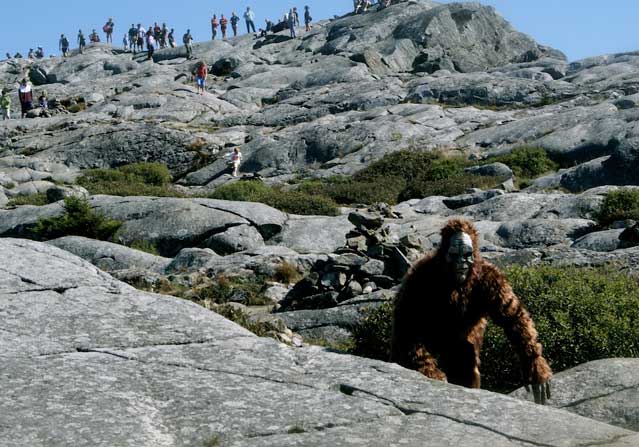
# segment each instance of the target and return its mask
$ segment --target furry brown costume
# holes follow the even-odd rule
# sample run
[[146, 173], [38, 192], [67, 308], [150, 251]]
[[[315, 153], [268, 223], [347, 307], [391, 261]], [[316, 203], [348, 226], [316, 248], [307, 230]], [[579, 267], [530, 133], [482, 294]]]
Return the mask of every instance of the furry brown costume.
[[[548, 381], [553, 374], [547, 362], [542, 356], [542, 351], [532, 319], [513, 292], [510, 285], [496, 267], [481, 258], [479, 252], [478, 233], [472, 223], [458, 218], [448, 222], [441, 232], [441, 245], [435, 254], [423, 258], [414, 265], [405, 277], [395, 302], [391, 354], [391, 360], [405, 367], [417, 370], [428, 377], [474, 388], [480, 387], [479, 356], [488, 317], [504, 329], [506, 335], [517, 351], [521, 360], [526, 384], [532, 384], [536, 402], [543, 403], [550, 393]], [[458, 278], [448, 255], [452, 238], [470, 240], [459, 232], [467, 233], [472, 241], [472, 253], [466, 253], [472, 265], [462, 281]]]

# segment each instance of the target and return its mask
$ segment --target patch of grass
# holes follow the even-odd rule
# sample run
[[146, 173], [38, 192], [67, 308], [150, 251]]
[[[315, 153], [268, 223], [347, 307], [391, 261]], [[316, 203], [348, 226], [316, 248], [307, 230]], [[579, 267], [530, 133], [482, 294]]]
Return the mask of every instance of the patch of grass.
[[288, 434], [298, 434], [305, 433], [306, 431], [305, 429], [301, 427], [296, 425], [289, 428], [287, 431]]
[[149, 241], [145, 240], [137, 240], [130, 243], [130, 248], [145, 252], [156, 256], [160, 256], [159, 250], [155, 244]]
[[639, 189], [618, 189], [620, 190], [608, 192], [596, 217], [600, 225], [606, 226], [617, 220], [627, 220], [625, 219], [639, 220]]
[[47, 240], [69, 235], [82, 236], [94, 239], [103, 240], [110, 240], [123, 223], [106, 217], [102, 214], [94, 211], [86, 199], [75, 197], [68, 197], [64, 199], [64, 205], [65, 212], [61, 216], [48, 218], [39, 219], [35, 226], [33, 231], [35, 235], [44, 240]]
[[335, 202], [329, 198], [324, 196], [316, 196], [300, 191], [286, 191], [276, 187], [269, 187], [260, 181], [252, 180], [250, 181], [241, 181], [221, 186], [212, 193], [208, 198], [227, 200], [256, 202], [263, 203], [288, 213], [303, 215], [325, 215], [334, 216], [340, 214]]
[[487, 160], [486, 163], [502, 162], [511, 168], [513, 172], [518, 178], [531, 179], [535, 178], [547, 173], [556, 171], [560, 167], [557, 163], [550, 159], [547, 152], [543, 148], [525, 147], [514, 148], [509, 154], [493, 157]]
[[245, 277], [229, 277], [222, 275], [217, 278], [217, 281], [210, 286], [201, 290], [199, 294], [200, 300], [207, 301], [217, 304], [226, 304], [235, 296], [239, 295], [243, 297], [244, 304], [253, 306], [257, 306], [271, 304], [271, 300], [265, 297], [263, 293], [267, 287], [266, 282], [267, 278], [263, 276]]
[[204, 447], [217, 447], [221, 446], [221, 441], [219, 436], [215, 435], [209, 439], [204, 443]]
[[41, 206], [49, 204], [46, 193], [37, 193], [26, 196], [18, 196], [10, 200], [7, 204], [8, 207], [23, 205], [28, 205]]
[[[592, 360], [616, 357], [639, 357], [639, 293], [639, 285], [636, 280], [609, 267], [597, 268], [572, 268], [543, 266], [539, 267], [513, 267], [505, 271], [514, 291], [531, 314], [539, 334], [539, 340], [543, 344], [544, 354], [554, 371], [558, 372]], [[490, 323], [485, 337], [481, 360], [482, 383], [484, 388], [499, 391], [509, 391], [522, 385], [518, 360], [501, 328]], [[353, 331], [354, 346], [353, 353], [383, 360], [388, 359], [393, 305], [389, 302], [371, 311]]]
[[214, 307], [214, 311], [220, 315], [236, 323], [260, 337], [269, 336], [273, 334], [273, 331], [278, 331], [272, 325], [267, 322], [261, 322], [252, 320], [248, 314], [242, 310], [229, 304]]
[[415, 198], [421, 198], [431, 196], [453, 196], [463, 194], [469, 189], [473, 188], [488, 189], [493, 188], [503, 180], [497, 177], [481, 176], [463, 174], [458, 176], [437, 180], [418, 179], [408, 184], [402, 191], [399, 196], [399, 201], [409, 200]]
[[143, 162], [122, 166], [115, 169], [94, 169], [85, 171], [78, 180], [78, 184], [84, 187], [92, 194], [100, 194], [122, 196], [145, 196], [168, 197], [181, 197], [185, 196], [171, 186], [172, 179], [167, 167], [160, 163], [149, 163]]

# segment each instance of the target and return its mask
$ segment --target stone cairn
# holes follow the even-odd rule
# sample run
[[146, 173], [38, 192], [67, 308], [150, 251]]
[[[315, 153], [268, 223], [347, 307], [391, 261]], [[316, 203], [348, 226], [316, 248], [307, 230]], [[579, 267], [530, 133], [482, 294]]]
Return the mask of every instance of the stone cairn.
[[338, 249], [325, 260], [318, 261], [307, 276], [296, 284], [281, 302], [278, 311], [331, 308], [344, 301], [382, 289], [389, 289], [398, 285], [414, 260], [418, 259], [421, 254], [421, 241], [413, 236], [407, 236], [395, 241], [385, 223], [385, 219], [400, 219], [401, 216], [393, 212], [387, 204], [378, 204], [368, 210], [351, 212], [347, 218], [356, 227], [347, 236], [346, 245]]

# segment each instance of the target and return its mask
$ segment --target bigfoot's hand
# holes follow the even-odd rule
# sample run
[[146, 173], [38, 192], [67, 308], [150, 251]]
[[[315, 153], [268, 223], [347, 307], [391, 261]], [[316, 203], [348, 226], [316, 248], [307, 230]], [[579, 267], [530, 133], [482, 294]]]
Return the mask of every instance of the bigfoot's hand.
[[530, 366], [527, 371], [524, 371], [524, 377], [526, 381], [525, 389], [529, 392], [531, 386], [535, 403], [544, 405], [551, 396], [550, 385], [550, 379], [552, 376], [552, 372], [546, 360], [542, 357], [537, 357], [532, 360]]

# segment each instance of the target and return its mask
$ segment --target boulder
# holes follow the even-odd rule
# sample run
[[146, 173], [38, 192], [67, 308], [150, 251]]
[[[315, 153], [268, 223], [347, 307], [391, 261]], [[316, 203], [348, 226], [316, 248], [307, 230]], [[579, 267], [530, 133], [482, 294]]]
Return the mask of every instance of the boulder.
[[[636, 404], [639, 397], [639, 359], [629, 359], [617, 358], [597, 360], [555, 374], [552, 381], [553, 395], [548, 405], [592, 419], [631, 430], [639, 432], [639, 409]], [[522, 399], [528, 398], [525, 390], [521, 389], [512, 393], [513, 396]]]
[[212, 236], [204, 242], [204, 246], [212, 249], [217, 253], [221, 255], [225, 255], [255, 248], [259, 247], [264, 245], [264, 240], [262, 236], [256, 228], [249, 225], [239, 225], [230, 228], [223, 232]]

